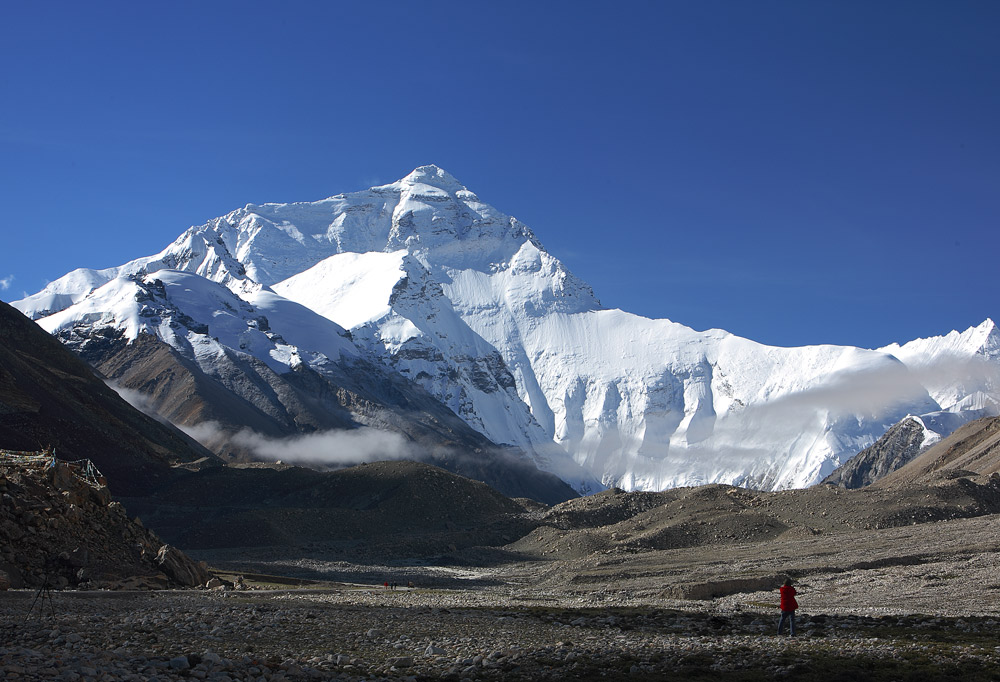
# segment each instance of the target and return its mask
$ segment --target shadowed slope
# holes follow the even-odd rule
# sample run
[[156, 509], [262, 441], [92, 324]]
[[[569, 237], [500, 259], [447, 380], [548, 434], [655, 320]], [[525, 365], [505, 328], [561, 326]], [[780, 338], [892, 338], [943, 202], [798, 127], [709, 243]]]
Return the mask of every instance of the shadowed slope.
[[89, 458], [113, 481], [116, 495], [143, 495], [170, 478], [171, 463], [196, 461], [205, 458], [207, 462], [219, 462], [214, 455], [179, 431], [136, 410], [95, 376], [92, 370], [58, 341], [9, 305], [0, 302], [0, 447], [13, 450], [38, 450], [52, 445], [61, 459]]

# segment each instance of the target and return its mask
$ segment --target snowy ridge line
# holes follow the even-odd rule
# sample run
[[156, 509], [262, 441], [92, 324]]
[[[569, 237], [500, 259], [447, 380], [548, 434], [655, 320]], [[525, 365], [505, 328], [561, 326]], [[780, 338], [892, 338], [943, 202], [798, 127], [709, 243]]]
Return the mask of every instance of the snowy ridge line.
[[[700, 332], [670, 320], [654, 320], [601, 306], [591, 289], [545, 249], [528, 226], [488, 205], [441, 168], [424, 165], [395, 183], [305, 203], [249, 205], [186, 231], [161, 253], [102, 271], [77, 270], [14, 305], [54, 333], [70, 327], [109, 325], [134, 333], [140, 328], [181, 349], [186, 341], [171, 327], [150, 325], [117, 282], [161, 280], [186, 295], [170, 295], [176, 310], [219, 339], [199, 342], [203, 354], [236, 347], [287, 373], [300, 361], [317, 368], [342, 356], [368, 355], [422, 388], [494, 443], [521, 448], [543, 468], [588, 491], [603, 485], [649, 490], [716, 482], [775, 489], [807, 486], [820, 480], [907, 415], [918, 416], [938, 438], [970, 418], [1000, 412], [997, 373], [1000, 362], [1000, 335], [991, 319], [968, 330], [873, 350], [827, 345], [787, 348], [769, 347], [718, 329]], [[181, 278], [179, 271], [227, 287], [228, 295]], [[269, 330], [250, 329], [256, 311], [267, 317]]]

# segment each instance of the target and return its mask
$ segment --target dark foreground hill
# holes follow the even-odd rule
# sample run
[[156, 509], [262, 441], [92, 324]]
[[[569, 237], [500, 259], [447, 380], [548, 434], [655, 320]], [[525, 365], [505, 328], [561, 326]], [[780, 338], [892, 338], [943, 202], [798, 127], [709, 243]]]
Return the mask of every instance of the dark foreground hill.
[[39, 451], [52, 446], [63, 460], [90, 459], [111, 479], [116, 495], [143, 495], [171, 478], [171, 464], [201, 461], [205, 465], [219, 462], [214, 455], [173, 427], [162, 423], [136, 410], [93, 374], [91, 369], [56, 340], [14, 308], [0, 301], [0, 448], [22, 451]]
[[70, 586], [82, 588], [195, 586], [204, 584], [209, 578], [207, 571], [174, 548], [167, 546], [151, 531], [128, 517], [122, 504], [112, 501], [109, 489], [77, 466], [53, 462], [48, 457], [0, 452], [0, 587], [45, 587], [59, 589]]

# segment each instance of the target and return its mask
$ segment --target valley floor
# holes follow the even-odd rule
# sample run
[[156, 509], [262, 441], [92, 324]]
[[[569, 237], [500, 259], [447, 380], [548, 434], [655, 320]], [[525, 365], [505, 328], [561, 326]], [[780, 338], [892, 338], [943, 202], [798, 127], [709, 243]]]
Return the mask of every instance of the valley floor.
[[[898, 528], [760, 543], [546, 561], [500, 562], [503, 553], [484, 550], [477, 565], [440, 566], [398, 563], [379, 565], [261, 556], [238, 567], [327, 579], [294, 589], [133, 592], [54, 592], [48, 600], [31, 591], [0, 592], [0, 679], [105, 682], [202, 679], [217, 681], [432, 679], [537, 680], [768, 680], [777, 678], [821, 680], [1000, 680], [1000, 594], [996, 515]], [[754, 580], [773, 580], [781, 568], [796, 576], [800, 591], [797, 637], [776, 637], [776, 592], [772, 589], [752, 589]], [[705, 599], [675, 598], [703, 591]], [[382, 588], [384, 581], [405, 586], [395, 590]], [[232, 568], [241, 561], [215, 557]]]
[[307, 579], [379, 585], [386, 581], [426, 588], [458, 589], [464, 603], [476, 605], [480, 595], [507, 595], [518, 606], [552, 602], [572, 607], [752, 610], [760, 608], [777, 612], [777, 588], [786, 576], [793, 577], [803, 613], [878, 617], [899, 614], [922, 614], [946, 617], [994, 617], [1000, 620], [1000, 514], [890, 528], [799, 536], [793, 534], [768, 542], [704, 545], [657, 551], [617, 551], [532, 561], [508, 549], [473, 548], [442, 557], [435, 565], [424, 561], [405, 561], [357, 563], [333, 560], [319, 552], [311, 556], [280, 549], [200, 552], [194, 556], [222, 570], [292, 576]]
[[55, 593], [50, 602], [34, 603], [34, 592], [14, 591], [0, 595], [3, 641], [0, 647], [0, 678], [7, 680], [247, 680], [476, 679], [499, 680], [613, 679], [762, 680], [785, 677], [819, 680], [879, 679], [892, 680], [997, 679], [1000, 673], [997, 621], [991, 617], [879, 616], [802, 614], [796, 638], [775, 636], [775, 609], [723, 601], [683, 602], [678, 609], [653, 606], [597, 606], [587, 599], [526, 594], [507, 588], [385, 590], [380, 587], [331, 585], [324, 589], [237, 592]]
[[[516, 547], [464, 550], [427, 562], [353, 563], [315, 551], [311, 557], [281, 549], [224, 551], [202, 556], [222, 572], [241, 573], [264, 589], [139, 592], [53, 592], [48, 600], [29, 590], [0, 591], [0, 679], [108, 682], [205, 679], [218, 682], [295, 680], [464, 679], [503, 680], [769, 680], [779, 678], [821, 680], [1000, 680], [1000, 516], [988, 515], [890, 528], [785, 535], [769, 542], [709, 545], [641, 552], [618, 550], [576, 555], [564, 536], [562, 557], [528, 560]], [[786, 574], [794, 577], [800, 593], [797, 637], [777, 637], [777, 584]], [[291, 576], [315, 581], [271, 580], [252, 573]], [[396, 590], [382, 588], [384, 581], [405, 586]]]

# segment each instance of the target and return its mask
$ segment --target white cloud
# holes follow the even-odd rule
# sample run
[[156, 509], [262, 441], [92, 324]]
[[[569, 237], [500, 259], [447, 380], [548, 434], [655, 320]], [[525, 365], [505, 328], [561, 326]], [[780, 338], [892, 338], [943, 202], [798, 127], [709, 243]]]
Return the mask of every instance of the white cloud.
[[0, 279], [0, 290], [7, 290], [13, 282], [16, 276], [12, 275], [7, 275], [9, 276]]
[[204, 422], [191, 427], [185, 426], [179, 427], [187, 434], [207, 447], [211, 447], [227, 440], [250, 451], [255, 455], [264, 459], [319, 464], [354, 464], [366, 462], [412, 458], [414, 454], [410, 443], [402, 436], [396, 433], [364, 427], [355, 429], [330, 431], [293, 436], [281, 439], [271, 438], [245, 428], [235, 434], [227, 433], [215, 422]]
[[105, 381], [106, 385], [114, 391], [134, 408], [155, 419], [168, 425], [170, 422], [160, 415], [152, 403], [151, 399], [141, 392], [121, 386], [112, 381]]

